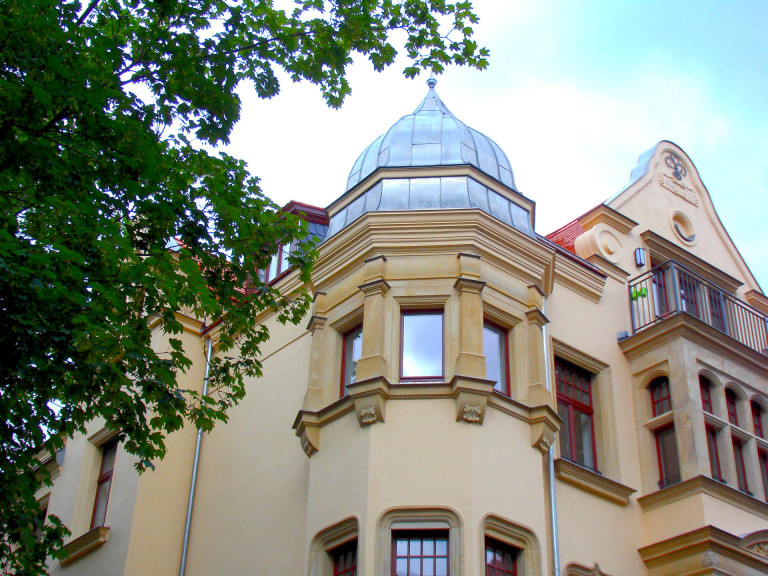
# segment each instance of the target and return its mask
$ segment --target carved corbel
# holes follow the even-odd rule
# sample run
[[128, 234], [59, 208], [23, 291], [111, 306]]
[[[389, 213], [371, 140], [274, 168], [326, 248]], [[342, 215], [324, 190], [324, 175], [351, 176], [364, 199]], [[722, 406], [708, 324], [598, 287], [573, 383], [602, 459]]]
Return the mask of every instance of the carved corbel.
[[354, 403], [354, 409], [360, 426], [365, 427], [376, 423], [385, 421], [385, 413], [386, 401], [389, 396], [389, 383], [384, 377], [376, 377], [354, 383], [349, 386], [349, 395]]
[[296, 435], [300, 440], [300, 444], [302, 449], [309, 458], [316, 452], [319, 451], [320, 425], [316, 418], [316, 414], [301, 410], [298, 414], [293, 426]]
[[549, 451], [550, 447], [554, 445], [556, 439], [556, 435], [559, 430], [561, 420], [557, 413], [548, 405], [542, 405], [531, 408], [530, 424], [531, 436], [531, 445], [545, 453]]
[[453, 379], [451, 383], [456, 407], [456, 420], [474, 424], [482, 425], [487, 409], [487, 401], [488, 397], [493, 391], [493, 382], [488, 380], [457, 375]]

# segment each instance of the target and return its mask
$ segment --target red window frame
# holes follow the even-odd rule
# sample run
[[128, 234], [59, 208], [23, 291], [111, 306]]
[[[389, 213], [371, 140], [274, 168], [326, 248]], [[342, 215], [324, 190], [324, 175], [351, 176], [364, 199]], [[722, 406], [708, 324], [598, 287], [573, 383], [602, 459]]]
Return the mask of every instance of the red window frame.
[[517, 576], [517, 557], [520, 550], [510, 545], [487, 537], [485, 538], [485, 576]]
[[721, 473], [719, 454], [717, 443], [717, 432], [713, 425], [706, 425], [707, 446], [709, 455], [712, 478], [722, 482], [723, 480]]
[[357, 576], [357, 547], [358, 549], [357, 538], [337, 547], [329, 552], [333, 561], [333, 576]]
[[[557, 392], [558, 412], [564, 419], [563, 425], [566, 429], [567, 442], [563, 442], [563, 436], [561, 433], [561, 456], [567, 459], [596, 470], [596, 447], [594, 427], [594, 412], [592, 404], [592, 374], [585, 370], [561, 358], [555, 357], [555, 376]], [[589, 420], [591, 447], [591, 462], [581, 460], [577, 457], [578, 453], [576, 427], [576, 412], [586, 415]]]
[[750, 494], [748, 485], [747, 474], [743, 451], [743, 442], [739, 438], [732, 436], [733, 449], [735, 466], [736, 466], [737, 478], [738, 487], [740, 491]]
[[[362, 325], [361, 323], [344, 335], [342, 351], [341, 370], [340, 397], [348, 396], [348, 386], [356, 380], [356, 369], [354, 375], [350, 373], [351, 368], [348, 364], [349, 355], [353, 350], [353, 344], [355, 337], [359, 334], [362, 340]], [[358, 359], [351, 358], [353, 362], [357, 362]], [[352, 380], [353, 375], [355, 380]]]
[[[450, 572], [450, 536], [448, 530], [398, 530], [392, 532], [392, 563], [391, 572], [392, 576], [426, 576], [427, 573], [435, 576], [448, 576]], [[432, 570], [428, 572], [423, 572], [424, 563], [431, 560]], [[444, 554], [438, 553], [438, 540], [445, 543]], [[432, 553], [428, 554], [423, 544], [430, 540]], [[406, 565], [406, 572], [398, 571], [398, 560]], [[405, 543], [405, 548], [398, 545], [399, 541]], [[415, 564], [416, 571], [410, 568]], [[417, 540], [419, 542], [418, 546], [414, 545]], [[437, 567], [445, 566], [444, 570]]]
[[761, 475], [764, 491], [764, 499], [768, 502], [768, 452], [762, 449], [758, 449], [758, 462], [760, 469]]
[[735, 392], [731, 389], [726, 389], [725, 393], [728, 418], [729, 422], [735, 426], [739, 426], [738, 420], [737, 403], [737, 396]]
[[[116, 438], [101, 446], [102, 457], [97, 480], [97, 486], [92, 515], [91, 525], [91, 529], [105, 525], [108, 508], [115, 462], [117, 454], [118, 439]], [[106, 490], [104, 512], [97, 518], [98, 508], [100, 497]]]
[[753, 401], [750, 404], [753, 423], [753, 427], [755, 435], [761, 438], [765, 438], [763, 428], [762, 416], [764, 411], [760, 405]]
[[[445, 321], [443, 309], [413, 309], [401, 311], [400, 340], [400, 362], [399, 375], [401, 381], [409, 382], [432, 381], [441, 381], [444, 379], [445, 365]], [[440, 316], [440, 338], [441, 342], [440, 353], [440, 374], [430, 375], [408, 376], [404, 376], [403, 372], [405, 351], [405, 318], [408, 316], [428, 316]]]
[[276, 253], [271, 257], [270, 262], [267, 268], [259, 270], [258, 277], [266, 284], [271, 282], [288, 272], [292, 268], [288, 261], [288, 257], [296, 248], [297, 244], [294, 240], [286, 249], [285, 245], [279, 245]]
[[[490, 331], [498, 335], [500, 339], [500, 361], [499, 365], [500, 375], [500, 381], [495, 382], [494, 389], [495, 390], [510, 397], [509, 374], [510, 367], [509, 364], [509, 352], [508, 331], [502, 327], [488, 320], [483, 321], [484, 337], [486, 328]], [[489, 378], [487, 358], [486, 359], [486, 378]], [[485, 338], [483, 344], [485, 348]]]
[[653, 380], [649, 387], [651, 395], [653, 414], [654, 417], [664, 414], [672, 410], [670, 386], [668, 378], [664, 376], [665, 377], [659, 377]]
[[[655, 436], [660, 480], [658, 483], [660, 489], [679, 483], [681, 480], [679, 460], [679, 456], [677, 452], [677, 445], [674, 424], [659, 428], [655, 430]], [[668, 454], [663, 447], [663, 436], [670, 433], [674, 439], [674, 451]], [[676, 475], [667, 475], [667, 466], [673, 459], [676, 463], [676, 467], [678, 471]]]
[[703, 376], [699, 376], [700, 390], [702, 402], [702, 407], [704, 411], [709, 413], [713, 413], [712, 401], [711, 396], [711, 392], [712, 386], [710, 382], [707, 378]]

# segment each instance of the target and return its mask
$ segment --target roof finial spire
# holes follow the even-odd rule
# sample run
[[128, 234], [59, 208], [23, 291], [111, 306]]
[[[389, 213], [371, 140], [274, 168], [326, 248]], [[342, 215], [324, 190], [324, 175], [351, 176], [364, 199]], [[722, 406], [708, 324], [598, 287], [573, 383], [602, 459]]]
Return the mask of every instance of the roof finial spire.
[[432, 73], [431, 71], [429, 79], [427, 80], [427, 84], [430, 89], [432, 89], [436, 86], [437, 82], [437, 81], [434, 76], [434, 75], [433, 71]]

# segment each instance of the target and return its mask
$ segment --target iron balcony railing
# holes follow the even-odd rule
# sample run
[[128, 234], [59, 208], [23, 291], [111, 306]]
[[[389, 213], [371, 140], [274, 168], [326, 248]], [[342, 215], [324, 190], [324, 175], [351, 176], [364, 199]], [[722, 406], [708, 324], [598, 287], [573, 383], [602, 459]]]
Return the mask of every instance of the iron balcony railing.
[[670, 260], [631, 280], [628, 287], [629, 292], [633, 334], [674, 315], [681, 313], [690, 314], [730, 337], [763, 354], [768, 355], [768, 318], [756, 310], [675, 261]]

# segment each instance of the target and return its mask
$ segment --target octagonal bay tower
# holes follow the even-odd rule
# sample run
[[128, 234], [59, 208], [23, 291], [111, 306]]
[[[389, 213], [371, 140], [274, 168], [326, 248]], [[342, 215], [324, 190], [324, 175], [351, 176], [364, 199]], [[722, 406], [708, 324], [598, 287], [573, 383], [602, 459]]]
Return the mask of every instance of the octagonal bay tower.
[[[507, 545], [532, 574], [545, 574], [543, 545], [547, 538], [548, 491], [543, 462], [559, 421], [546, 382], [543, 330], [543, 303], [552, 288], [555, 250], [538, 240], [533, 230], [534, 203], [517, 192], [509, 159], [494, 141], [458, 120], [441, 101], [431, 78], [427, 95], [412, 114], [404, 116], [362, 152], [350, 171], [346, 192], [328, 208], [329, 227], [313, 277], [316, 295], [313, 314], [308, 391], [294, 425], [309, 459], [307, 534], [311, 539], [309, 567], [327, 561], [329, 545], [356, 538], [360, 574], [391, 574], [416, 560], [406, 549], [405, 539], [411, 535], [415, 546], [434, 548], [444, 541], [444, 552], [431, 559], [436, 574], [480, 573], [484, 538], [493, 533], [501, 551]], [[510, 348], [525, 352], [525, 362], [507, 362]], [[485, 354], [493, 355], [495, 364], [489, 372]]]

